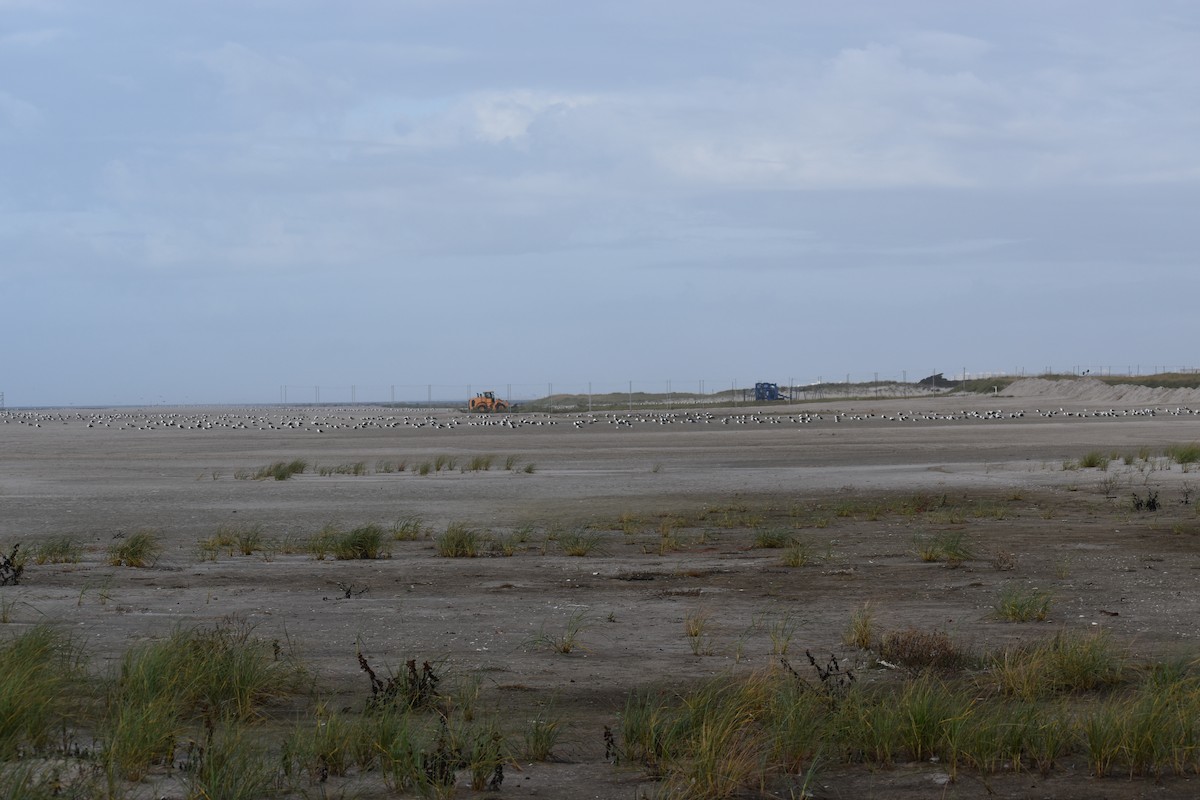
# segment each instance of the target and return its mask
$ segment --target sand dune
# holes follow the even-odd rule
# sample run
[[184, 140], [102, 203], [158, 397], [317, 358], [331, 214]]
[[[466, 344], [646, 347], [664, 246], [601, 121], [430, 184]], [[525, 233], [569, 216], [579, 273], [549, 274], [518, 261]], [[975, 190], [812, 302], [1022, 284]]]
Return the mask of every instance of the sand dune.
[[1071, 380], [1051, 380], [1039, 378], [1029, 378], [1016, 381], [1003, 391], [1004, 395], [1013, 397], [1046, 398], [1056, 398], [1075, 403], [1082, 402], [1108, 405], [1147, 406], [1200, 405], [1200, 389], [1178, 389], [1156, 388], [1133, 384], [1112, 385], [1094, 378], [1083, 378]]

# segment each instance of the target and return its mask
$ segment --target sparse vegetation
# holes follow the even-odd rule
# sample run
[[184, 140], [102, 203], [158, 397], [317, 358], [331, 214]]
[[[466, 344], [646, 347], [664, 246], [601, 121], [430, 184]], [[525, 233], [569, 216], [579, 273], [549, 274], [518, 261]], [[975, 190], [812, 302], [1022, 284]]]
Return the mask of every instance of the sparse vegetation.
[[302, 459], [294, 459], [290, 461], [276, 461], [251, 473], [240, 470], [234, 476], [242, 479], [249, 478], [255, 480], [273, 479], [277, 481], [287, 480], [295, 475], [302, 474], [308, 469], [308, 462]]
[[156, 531], [142, 530], [117, 539], [108, 547], [107, 560], [110, 565], [143, 568], [153, 566], [161, 555], [163, 550], [160, 534]]
[[794, 544], [795, 539], [792, 533], [788, 531], [780, 529], [768, 529], [756, 531], [754, 540], [754, 547], [759, 548], [769, 548], [773, 549], [789, 547]]
[[41, 541], [33, 548], [32, 557], [34, 563], [39, 565], [50, 564], [76, 564], [82, 560], [83, 548], [72, 536], [58, 536]]
[[358, 476], [364, 476], [369, 474], [366, 462], [362, 461], [358, 461], [329, 466], [322, 465], [317, 468], [318, 475], [325, 477], [337, 475]]
[[950, 566], [956, 566], [974, 557], [973, 551], [962, 532], [958, 531], [949, 531], [928, 536], [919, 534], [915, 539], [917, 553], [923, 562], [943, 562]]
[[995, 605], [994, 614], [1000, 620], [1012, 622], [1043, 621], [1048, 617], [1052, 602], [1052, 594], [1047, 591], [1024, 587], [1016, 584], [1009, 584], [1002, 589]]
[[[420, 433], [466, 449], [426, 486], [402, 462], [377, 460], [388, 439], [362, 452], [380, 480], [314, 478], [290, 488], [193, 480], [213, 448], [118, 504], [94, 482], [95, 513], [40, 519], [41, 502], [14, 501], [8, 531], [25, 537], [9, 558], [28, 569], [1, 592], [0, 680], [0, 800], [102, 797], [451, 797], [499, 787], [517, 760], [531, 787], [546, 774], [538, 761], [564, 759], [553, 771], [578, 770], [597, 795], [625, 791], [664, 798], [805, 797], [870, 792], [900, 773], [948, 782], [928, 791], [1028, 791], [1036, 773], [1054, 777], [1041, 790], [1085, 793], [1084, 776], [1119, 778], [1112, 792], [1184, 794], [1200, 768], [1200, 661], [1194, 648], [1164, 644], [1186, 625], [1189, 544], [1200, 529], [1185, 453], [1162, 445], [1158, 428], [1153, 449], [1077, 453], [1079, 473], [1057, 474], [1049, 443], [1024, 465], [1001, 454], [986, 467], [988, 485], [933, 474], [927, 491], [753, 491], [732, 480], [726, 497], [701, 496], [681, 475], [645, 476], [656, 454], [637, 453], [625, 494], [574, 457], [528, 497], [511, 488], [531, 485], [512, 474], [469, 475], [498, 467], [519, 473], [527, 457], [471, 457], [468, 431]], [[110, 559], [140, 514], [153, 523], [163, 569], [140, 573]], [[171, 619], [214, 619], [235, 604], [248, 608], [281, 639], [264, 640], [237, 623], [171, 629]], [[213, 567], [174, 559], [197, 540], [205, 558], [294, 553], [300, 557], [267, 566], [245, 558]], [[618, 661], [631, 677], [622, 713], [607, 717], [613, 677], [588, 684]], [[593, 483], [569, 499], [552, 491], [578, 464]], [[307, 675], [291, 659], [291, 635], [325, 661]], [[357, 436], [319, 455], [334, 465], [369, 439]], [[378, 648], [421, 646], [429, 659], [392, 660]], [[35, 630], [51, 631], [57, 640], [37, 650], [23, 640]], [[514, 556], [506, 562], [452, 562], [439, 557]], [[167, 486], [178, 509], [165, 508], [150, 497]], [[935, 563], [967, 565], [956, 573], [918, 562], [913, 550]]]
[[569, 654], [582, 648], [581, 639], [582, 632], [591, 626], [586, 611], [580, 611], [571, 615], [565, 622], [561, 630], [553, 631], [548, 631], [544, 623], [535, 635], [526, 640], [525, 646], [530, 648], [547, 649], [560, 654]]
[[566, 555], [580, 557], [603, 552], [602, 547], [603, 539], [599, 534], [582, 530], [578, 530], [558, 536], [558, 545]]
[[806, 566], [813, 562], [814, 556], [812, 544], [806, 541], [798, 541], [793, 542], [785, 548], [782, 558], [782, 565], [793, 568], [797, 568]]

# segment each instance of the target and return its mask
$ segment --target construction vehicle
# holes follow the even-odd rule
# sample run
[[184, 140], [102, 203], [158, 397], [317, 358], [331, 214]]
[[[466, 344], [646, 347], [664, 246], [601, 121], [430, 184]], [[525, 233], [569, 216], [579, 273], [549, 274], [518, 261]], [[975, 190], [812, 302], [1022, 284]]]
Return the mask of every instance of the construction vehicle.
[[494, 392], [490, 391], [478, 393], [469, 402], [468, 411], [475, 413], [494, 413], [505, 412], [509, 410], [509, 405], [505, 400], [495, 397]]
[[791, 399], [786, 392], [782, 392], [777, 383], [770, 383], [760, 382], [755, 384], [754, 391], [754, 397], [755, 401], [773, 401]]

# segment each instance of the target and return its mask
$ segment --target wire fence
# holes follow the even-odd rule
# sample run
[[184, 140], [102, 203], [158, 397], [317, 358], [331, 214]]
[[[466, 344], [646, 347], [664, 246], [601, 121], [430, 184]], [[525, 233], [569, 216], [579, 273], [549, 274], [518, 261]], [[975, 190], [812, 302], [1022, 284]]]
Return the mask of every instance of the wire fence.
[[850, 373], [797, 379], [792, 376], [775, 376], [753, 381], [737, 379], [659, 379], [489, 384], [414, 383], [331, 385], [279, 385], [278, 402], [287, 405], [310, 405], [380, 404], [410, 407], [464, 407], [475, 394], [488, 391], [509, 404], [547, 410], [595, 410], [601, 408], [661, 406], [674, 407], [735, 404], [770, 399], [813, 400], [860, 397], [892, 397], [924, 394], [983, 379], [1005, 379], [1033, 377], [1141, 377], [1166, 374], [1200, 374], [1199, 367], [1160, 365], [1073, 365], [1065, 367], [987, 371], [959, 370], [955, 371]]

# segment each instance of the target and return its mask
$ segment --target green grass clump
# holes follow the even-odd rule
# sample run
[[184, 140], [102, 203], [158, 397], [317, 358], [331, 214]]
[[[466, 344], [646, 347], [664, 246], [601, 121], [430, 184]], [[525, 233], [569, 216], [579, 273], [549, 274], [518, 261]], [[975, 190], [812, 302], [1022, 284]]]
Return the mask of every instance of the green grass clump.
[[329, 555], [338, 560], [368, 560], [386, 558], [391, 554], [387, 544], [391, 537], [379, 524], [370, 523], [345, 531], [334, 525], [328, 525], [309, 539], [307, 549], [312, 556], [322, 561]]
[[603, 538], [598, 534], [581, 530], [559, 535], [558, 540], [558, 545], [566, 555], [580, 557], [587, 556], [603, 552], [602, 547]]
[[386, 536], [382, 527], [373, 523], [354, 528], [337, 538], [334, 542], [332, 550], [336, 560], [373, 559], [384, 558], [390, 554], [385, 544]]
[[814, 558], [813, 546], [810, 542], [804, 541], [794, 541], [783, 551], [782, 562], [784, 566], [795, 568], [806, 566], [813, 562]]
[[300, 689], [300, 671], [290, 661], [277, 658], [278, 649], [252, 635], [251, 626], [233, 619], [212, 629], [178, 629], [162, 641], [149, 643], [126, 652], [109, 688], [105, 717], [100, 729], [104, 743], [102, 758], [110, 774], [138, 782], [156, 765], [170, 763], [183, 734], [194, 720], [207, 719], [210, 725], [223, 721], [247, 721], [253, 719], [265, 703]]
[[974, 557], [973, 549], [967, 540], [965, 534], [960, 531], [947, 531], [928, 536], [918, 535], [915, 540], [917, 554], [924, 562], [942, 562], [952, 566], [956, 566]]
[[397, 541], [416, 541], [427, 537], [429, 532], [422, 518], [418, 516], [408, 516], [395, 521], [390, 530], [392, 538]]
[[990, 655], [987, 660], [986, 681], [1005, 695], [1031, 701], [1066, 692], [1087, 692], [1118, 685], [1126, 679], [1126, 656], [1114, 646], [1109, 635], [1103, 632], [1072, 633], [1063, 631], [1048, 640], [1011, 646]]
[[[819, 765], [846, 768], [866, 764], [868, 769], [936, 761], [952, 781], [965, 769], [984, 776], [1037, 771], [1046, 776], [1064, 761], [1085, 764], [1093, 776], [1190, 776], [1200, 767], [1200, 677], [1194, 660], [1183, 659], [1138, 673], [1121, 667], [1123, 657], [1104, 634], [1070, 634], [987, 658], [984, 678], [969, 671], [889, 673], [896, 679], [860, 681], [833, 657], [825, 667], [810, 654], [814, 674], [785, 665], [751, 673], [729, 674], [689, 686], [666, 689], [642, 688], [630, 693], [620, 716], [621, 754], [661, 780], [664, 796], [720, 799], [752, 795], [791, 776], [810, 776]], [[995, 663], [1004, 657], [1028, 661], [1029, 674], [1042, 673], [1035, 693], [1013, 693], [990, 683]]]
[[247, 556], [264, 549], [267, 545], [261, 524], [243, 525], [220, 525], [213, 536], [200, 541], [198, 546], [202, 556], [214, 560], [219, 552], [227, 551], [232, 555], [235, 551]]
[[277, 774], [275, 760], [262, 743], [260, 736], [243, 725], [226, 722], [210, 732], [204, 748], [186, 772], [187, 796], [193, 800], [207, 800], [211, 798], [225, 800], [256, 800], [277, 794], [275, 785]]
[[445, 557], [460, 558], [473, 558], [479, 556], [483, 543], [483, 536], [477, 531], [465, 525], [455, 523], [449, 525], [445, 531], [435, 538], [435, 545], [438, 555]]
[[0, 644], [0, 760], [11, 759], [23, 750], [41, 750], [61, 736], [63, 727], [79, 708], [73, 697], [83, 691], [84, 659], [80, 648], [68, 637], [45, 625], [38, 625]]
[[1090, 451], [1080, 458], [1078, 462], [1078, 468], [1091, 468], [1103, 470], [1107, 470], [1111, 459], [1109, 455], [1098, 451]]
[[1200, 443], [1192, 443], [1184, 445], [1174, 445], [1166, 448], [1165, 455], [1172, 460], [1182, 465], [1192, 464], [1200, 461]]
[[106, 787], [102, 777], [89, 770], [83, 769], [75, 759], [65, 758], [44, 761], [40, 760], [0, 764], [0, 800], [89, 800], [93, 798], [115, 798], [124, 796], [113, 791], [111, 786]]
[[107, 562], [112, 566], [125, 566], [139, 568], [152, 566], [160, 556], [163, 550], [159, 535], [153, 531], [139, 531], [113, 542], [108, 549], [107, 556]]
[[304, 473], [308, 467], [307, 461], [300, 459], [294, 459], [290, 461], [278, 461], [261, 468], [252, 475], [253, 480], [264, 480], [269, 478], [279, 481], [286, 480], [295, 475]]
[[43, 541], [34, 546], [31, 557], [37, 565], [52, 564], [74, 564], [82, 561], [83, 547], [70, 536], [58, 536]]
[[1051, 592], [1012, 585], [1008, 585], [1002, 589], [995, 605], [994, 614], [1000, 620], [1012, 622], [1043, 621], [1047, 618], [1052, 604], [1053, 596]]
[[772, 549], [785, 548], [794, 544], [795, 538], [791, 532], [783, 529], [776, 528], [760, 530], [756, 532], [753, 545], [756, 548]]
[[542, 710], [535, 716], [527, 721], [521, 732], [523, 746], [520, 754], [529, 761], [540, 762], [549, 761], [560, 739], [562, 731], [562, 721], [556, 717], [549, 710]]
[[323, 477], [338, 475], [363, 476], [368, 474], [368, 468], [365, 461], [359, 461], [330, 466], [322, 466], [318, 468], [318, 474]]
[[847, 628], [842, 637], [843, 641], [846, 645], [855, 647], [861, 650], [868, 650], [872, 648], [876, 640], [874, 605], [868, 601], [852, 614]]
[[473, 456], [469, 461], [464, 469], [471, 472], [484, 471], [490, 471], [496, 457], [492, 455], [482, 455], [480, 456]]

